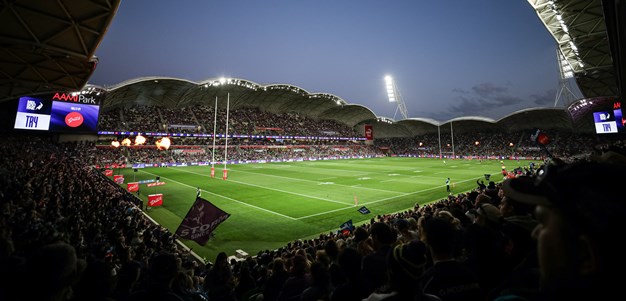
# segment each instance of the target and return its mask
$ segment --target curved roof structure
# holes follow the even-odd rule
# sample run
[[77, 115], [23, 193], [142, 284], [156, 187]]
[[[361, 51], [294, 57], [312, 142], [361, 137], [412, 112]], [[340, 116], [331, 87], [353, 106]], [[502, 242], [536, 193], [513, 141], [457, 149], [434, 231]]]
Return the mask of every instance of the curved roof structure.
[[287, 84], [277, 84], [263, 85], [243, 79], [231, 78], [219, 78], [206, 80], [198, 83], [182, 79], [162, 77], [145, 77], [131, 80], [109, 87], [103, 106], [104, 110], [116, 107], [141, 104], [171, 107], [181, 107], [202, 104], [213, 106], [218, 97], [218, 107], [225, 108], [228, 95], [230, 109], [236, 109], [242, 107], [258, 107], [271, 112], [296, 112], [310, 117], [337, 120], [346, 124], [352, 126], [365, 119], [375, 118], [375, 114], [368, 108], [357, 104], [349, 104], [338, 96], [326, 93], [311, 93], [302, 88]]
[[120, 4], [120, 0], [83, 0], [79, 1], [3, 1], [0, 7], [0, 71], [0, 101], [14, 98], [25, 95], [50, 92], [56, 90], [80, 90], [85, 85], [95, 69], [97, 62], [94, 54]]
[[437, 132], [438, 127], [449, 128], [451, 123], [456, 133], [479, 131], [501, 130], [514, 131], [528, 128], [530, 123], [534, 127], [546, 129], [558, 129], [573, 130], [571, 115], [564, 108], [528, 108], [510, 114], [498, 120], [479, 116], [468, 116], [455, 118], [442, 122], [427, 118], [413, 118], [397, 121], [390, 118], [375, 115], [369, 108], [356, 104], [352, 104], [334, 95], [326, 93], [311, 93], [302, 88], [287, 84], [279, 84], [263, 85], [242, 79], [230, 78], [219, 78], [196, 82], [182, 79], [166, 77], [144, 77], [126, 81], [107, 88], [102, 109], [105, 110], [128, 106], [144, 105], [149, 106], [156, 105], [166, 107], [182, 107], [198, 105], [214, 106], [217, 97], [218, 107], [226, 108], [227, 97], [232, 110], [244, 107], [257, 107], [263, 110], [273, 112], [294, 112], [313, 118], [337, 120], [352, 127], [365, 124], [373, 124], [377, 137], [396, 137], [413, 136]]
[[607, 96], [618, 95], [618, 89], [615, 66], [611, 54], [611, 48], [608, 38], [602, 0], [527, 0], [554, 38], [556, 43], [572, 69], [578, 86], [585, 97]]
[[432, 119], [418, 118], [414, 118], [402, 120], [395, 122], [389, 119], [382, 118], [363, 120], [357, 124], [369, 124], [373, 126], [375, 137], [381, 138], [398, 137], [410, 137], [420, 135], [437, 133], [439, 128], [442, 133], [449, 133], [451, 128], [456, 133], [468, 133], [480, 131], [511, 131], [527, 130], [532, 128], [589, 131], [593, 131], [593, 127], [584, 127], [576, 126], [572, 122], [570, 115], [567, 111], [561, 108], [530, 108], [514, 112], [498, 120], [477, 116], [462, 117], [456, 118], [443, 122], [438, 122]]

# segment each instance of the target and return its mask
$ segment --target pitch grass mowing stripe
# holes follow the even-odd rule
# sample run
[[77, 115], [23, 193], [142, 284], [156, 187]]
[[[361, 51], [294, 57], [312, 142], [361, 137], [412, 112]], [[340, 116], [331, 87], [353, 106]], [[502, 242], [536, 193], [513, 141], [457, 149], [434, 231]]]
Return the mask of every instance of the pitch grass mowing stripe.
[[[263, 208], [252, 205], [232, 198], [218, 194], [202, 189], [201, 190], [201, 191], [209, 193], [209, 194], [233, 201], [237, 203], [251, 207], [259, 210], [273, 214], [293, 220], [297, 220], [298, 219], [292, 217]], [[163, 179], [167, 179], [172, 182], [174, 182], [180, 185], [189, 187], [195, 189], [197, 189], [192, 186], [166, 177], [162, 177]], [[156, 176], [158, 175], [152, 173], [141, 170], [142, 173], [150, 174], [151, 175]]]
[[[294, 180], [298, 181], [309, 182], [318, 184], [322, 182], [323, 181], [318, 181], [303, 179], [288, 177], [273, 175], [255, 172], [240, 170], [242, 169], [236, 169], [236, 172], [244, 173], [255, 174], [261, 175], [267, 177], [272, 177], [290, 180]], [[402, 193], [400, 192], [374, 188], [362, 187], [362, 189], [377, 191], [393, 193]], [[333, 183], [333, 185], [349, 187], [354, 187], [351, 185], [347, 185], [335, 183]], [[338, 177], [327, 177], [329, 178], [323, 178], [317, 180], [328, 179], [334, 179]], [[357, 176], [366, 175], [366, 174], [362, 174], [360, 175], [354, 175], [355, 177]], [[366, 173], [368, 174], [372, 174], [370, 173]]]
[[[283, 190], [259, 185], [233, 180], [227, 180], [231, 182], [240, 184], [259, 188], [264, 189], [276, 191], [278, 192], [290, 194], [299, 196], [309, 198], [335, 203], [346, 205], [346, 203], [329, 199], [322, 198], [303, 194], [292, 192], [287, 191]], [[180, 169], [180, 171], [184, 172], [198, 175], [211, 178], [207, 175], [194, 172], [187, 171]]]
[[[394, 196], [374, 201], [366, 202], [362, 204], [359, 204], [359, 206], [363, 206], [377, 203], [397, 198], [405, 197], [407, 196], [416, 194], [436, 189], [440, 189], [446, 185], [441, 185], [443, 186], [437, 186], [417, 191], [403, 194], [398, 196]], [[322, 212], [314, 214], [307, 216], [297, 218], [297, 220], [300, 220], [312, 217], [323, 215], [328, 213], [332, 213], [348, 209], [350, 208], [338, 208], [340, 209], [329, 210], [331, 211]], [[458, 183], [462, 183], [476, 180], [473, 178], [471, 179], [463, 180], [458, 182]], [[351, 209], [355, 206], [350, 206]]]

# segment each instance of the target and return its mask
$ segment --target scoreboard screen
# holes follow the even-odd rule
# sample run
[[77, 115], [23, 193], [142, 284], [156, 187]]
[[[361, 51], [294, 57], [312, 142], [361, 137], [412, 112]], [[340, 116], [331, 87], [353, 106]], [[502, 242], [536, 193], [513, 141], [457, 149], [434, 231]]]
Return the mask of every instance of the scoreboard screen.
[[593, 113], [594, 122], [596, 133], [600, 134], [609, 133], [622, 133], [626, 132], [625, 125], [626, 121], [623, 117], [620, 103], [616, 102], [613, 106], [613, 110], [599, 111]]
[[52, 107], [52, 101], [30, 97], [21, 97], [19, 101], [15, 123], [14, 128], [17, 129], [39, 130], [48, 131], [50, 122]]
[[60, 93], [56, 93], [50, 97], [20, 97], [14, 127], [16, 129], [44, 131], [73, 133], [97, 133], [97, 126], [99, 114], [99, 106], [94, 97], [88, 97], [84, 95], [76, 95]]

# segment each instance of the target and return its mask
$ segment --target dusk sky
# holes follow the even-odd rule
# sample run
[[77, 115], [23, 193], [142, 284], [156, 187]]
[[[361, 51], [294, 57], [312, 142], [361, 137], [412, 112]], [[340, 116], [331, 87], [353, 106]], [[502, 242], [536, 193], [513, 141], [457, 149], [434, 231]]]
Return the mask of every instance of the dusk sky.
[[[158, 1], [128, 0], [122, 2], [102, 42], [96, 52], [100, 62], [89, 83], [108, 86], [131, 79], [148, 76], [172, 77], [196, 81], [220, 77], [241, 78], [261, 84], [291, 84], [312, 92], [332, 93], [350, 103], [366, 106], [379, 116], [394, 117], [396, 105], [387, 101], [384, 76], [391, 75], [395, 80], [411, 117], [431, 118], [442, 121], [461, 116], [482, 116], [498, 119], [520, 109], [553, 105], [558, 83], [555, 42], [526, 0], [449, 0], [431, 1], [409, 0], [319, 0], [315, 1], [293, 0], [210, 0]], [[397, 113], [396, 120], [403, 118]]]

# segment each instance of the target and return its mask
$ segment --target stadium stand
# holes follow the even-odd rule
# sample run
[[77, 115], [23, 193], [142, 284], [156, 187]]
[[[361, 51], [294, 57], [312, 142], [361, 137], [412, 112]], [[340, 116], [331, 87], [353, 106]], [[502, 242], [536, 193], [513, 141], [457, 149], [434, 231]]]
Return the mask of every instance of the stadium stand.
[[[527, 120], [554, 133], [550, 150], [561, 160], [546, 163], [543, 168], [518, 170], [524, 177], [486, 185], [429, 204], [377, 217], [349, 232], [322, 233], [316, 238], [295, 240], [275, 250], [263, 250], [240, 261], [229, 261], [224, 251], [212, 262], [201, 262], [175, 241], [175, 236], [143, 214], [140, 201], [94, 169], [94, 165], [209, 160], [207, 138], [175, 138], [175, 147], [165, 151], [140, 146], [113, 148], [109, 143], [125, 136], [103, 136], [99, 142], [58, 143], [54, 136], [6, 134], [0, 147], [0, 300], [318, 300], [402, 299], [407, 300], [583, 300], [612, 298], [621, 292], [621, 277], [614, 277], [624, 270], [623, 251], [614, 245], [624, 232], [623, 165], [626, 146], [622, 136], [599, 137], [581, 133], [565, 110], [524, 110], [498, 121], [467, 117], [442, 123], [420, 118], [395, 122], [376, 117], [370, 110], [328, 94], [313, 94], [292, 85], [261, 85], [241, 79], [228, 79], [226, 83], [238, 94], [232, 108], [231, 133], [246, 134], [358, 137], [362, 125], [372, 123], [378, 136], [373, 145], [360, 141], [233, 138], [233, 158], [240, 160], [335, 156], [347, 152], [356, 156], [398, 155], [439, 156], [439, 140], [447, 157], [542, 157], [537, 148], [529, 142]], [[49, 16], [66, 2], [40, 2], [38, 9], [9, 2], [4, 14], [18, 14], [18, 18], [1, 17], [3, 29], [7, 21], [45, 16], [59, 26], [41, 27], [46, 36], [63, 37], [59, 45], [76, 45], [73, 50], [32, 43], [33, 29], [22, 30], [21, 43], [3, 43], [3, 59], [12, 57], [37, 69], [38, 78], [23, 78], [20, 63], [3, 75], [0, 100], [57, 89], [80, 90], [95, 67], [93, 54], [120, 1], [90, 2], [77, 11], [98, 26], [81, 37], [68, 38], [55, 32], [77, 22], [74, 15]], [[213, 107], [209, 106], [216, 93], [211, 87], [223, 84], [214, 79], [198, 84], [176, 79], [143, 78], [112, 87], [109, 105], [101, 116], [100, 126], [106, 130], [212, 134]], [[554, 1], [532, 1], [533, 8], [568, 54], [584, 94], [592, 97], [616, 94], [623, 82], [610, 63], [610, 43], [606, 43], [604, 22], [577, 22], [580, 16], [602, 20], [602, 2], [625, 11], [619, 1], [569, 1], [560, 18], [554, 18]], [[154, 105], [130, 108], [128, 99], [139, 99], [132, 91], [146, 91], [157, 84], [173, 86], [159, 98], [149, 94]], [[582, 52], [595, 54], [584, 57], [587, 66], [576, 63], [579, 57], [571, 48], [558, 21], [569, 24]], [[436, 135], [437, 129], [454, 125], [459, 130]], [[219, 104], [219, 125], [225, 124], [224, 104]], [[401, 243], [416, 234], [422, 242]], [[296, 146], [282, 152], [268, 146]], [[611, 43], [615, 43], [615, 28], [608, 28]], [[179, 99], [176, 105], [164, 103], [163, 99]], [[526, 206], [538, 206], [538, 217]], [[623, 57], [615, 53], [613, 61], [624, 62]], [[40, 51], [53, 48], [62, 53]], [[59, 77], [54, 69], [64, 70]], [[79, 154], [92, 153], [87, 159]]]

